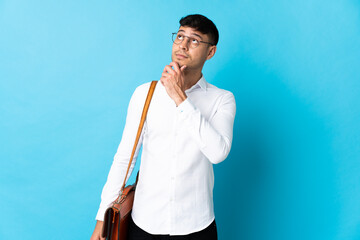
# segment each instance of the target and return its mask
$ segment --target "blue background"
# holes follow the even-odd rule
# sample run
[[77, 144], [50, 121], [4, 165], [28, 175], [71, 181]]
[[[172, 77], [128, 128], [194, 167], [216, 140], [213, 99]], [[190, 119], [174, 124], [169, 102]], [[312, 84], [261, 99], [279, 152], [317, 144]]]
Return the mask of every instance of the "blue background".
[[203, 72], [208, 82], [234, 92], [237, 104], [232, 151], [226, 160], [215, 167], [215, 205], [219, 239], [273, 240], [360, 239], [360, 3], [355, 0], [325, 0], [195, 1], [50, 1], [0, 0], [0, 239], [89, 239], [93, 229], [101, 192], [122, 134], [129, 99], [137, 85], [160, 78], [164, 66], [171, 61], [171, 32], [177, 31], [180, 17], [193, 13], [204, 14], [214, 21], [221, 33], [216, 56], [206, 63]]

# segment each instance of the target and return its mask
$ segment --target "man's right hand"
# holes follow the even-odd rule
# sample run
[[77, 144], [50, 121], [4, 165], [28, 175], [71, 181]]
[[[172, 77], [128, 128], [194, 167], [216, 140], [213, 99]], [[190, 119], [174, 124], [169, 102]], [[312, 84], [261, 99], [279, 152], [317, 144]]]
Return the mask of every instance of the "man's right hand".
[[105, 240], [105, 238], [102, 238], [101, 235], [103, 223], [103, 221], [97, 221], [94, 231], [90, 239], [91, 240]]

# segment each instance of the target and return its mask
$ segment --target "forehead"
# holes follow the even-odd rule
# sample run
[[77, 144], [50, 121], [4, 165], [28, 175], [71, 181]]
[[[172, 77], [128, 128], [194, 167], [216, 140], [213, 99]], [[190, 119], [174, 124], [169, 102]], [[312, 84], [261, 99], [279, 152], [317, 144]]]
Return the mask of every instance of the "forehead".
[[203, 40], [208, 40], [208, 39], [207, 35], [202, 33], [198, 31], [193, 28], [185, 26], [180, 26], [179, 30], [178, 31], [190, 36], [195, 36], [201, 38]]

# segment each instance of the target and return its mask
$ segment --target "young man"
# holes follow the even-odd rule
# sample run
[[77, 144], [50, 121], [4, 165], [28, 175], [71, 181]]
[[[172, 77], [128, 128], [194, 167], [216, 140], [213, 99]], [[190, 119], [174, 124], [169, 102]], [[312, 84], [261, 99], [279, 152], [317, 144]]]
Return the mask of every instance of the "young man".
[[[212, 21], [200, 14], [186, 16], [180, 20], [180, 27], [177, 33], [173, 33], [172, 62], [165, 67], [154, 93], [143, 130], [134, 159], [135, 159], [142, 143], [143, 147], [139, 179], [135, 193], [133, 209], [129, 229], [129, 240], [166, 239], [178, 239], [213, 240], [217, 239], [217, 231], [215, 221], [213, 202], [213, 192], [214, 180], [213, 165], [223, 161], [227, 156], [230, 150], [232, 141], [235, 112], [235, 100], [232, 93], [218, 88], [206, 82], [201, 70], [205, 62], [213, 57], [216, 52], [219, 34], [217, 29]], [[102, 200], [96, 217], [97, 221], [91, 240], [101, 240], [100, 236], [105, 210], [116, 198], [123, 181], [140, 119], [142, 109], [150, 84], [149, 82], [138, 87], [134, 92], [129, 104], [126, 122], [122, 138], [116, 154], [101, 196]]]

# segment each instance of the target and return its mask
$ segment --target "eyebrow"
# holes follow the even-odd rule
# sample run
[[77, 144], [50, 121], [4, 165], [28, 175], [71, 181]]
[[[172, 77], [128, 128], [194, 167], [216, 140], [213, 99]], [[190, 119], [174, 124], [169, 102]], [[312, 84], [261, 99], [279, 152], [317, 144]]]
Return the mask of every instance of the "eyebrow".
[[[203, 40], [201, 36], [195, 33], [191, 33], [191, 35], [193, 35], [197, 36], [202, 40]], [[180, 30], [177, 32], [186, 32], [184, 30]]]

